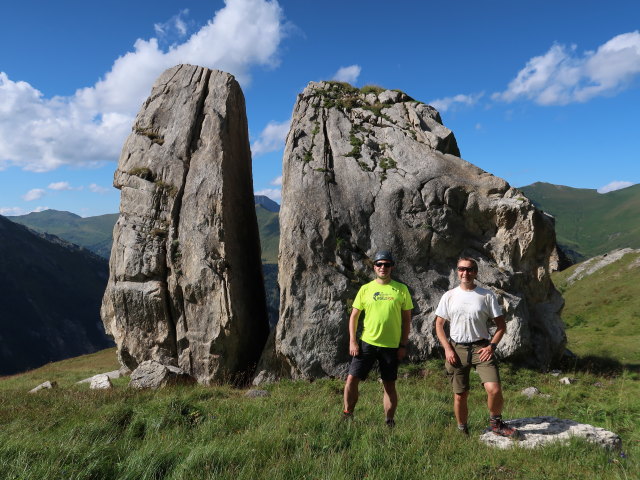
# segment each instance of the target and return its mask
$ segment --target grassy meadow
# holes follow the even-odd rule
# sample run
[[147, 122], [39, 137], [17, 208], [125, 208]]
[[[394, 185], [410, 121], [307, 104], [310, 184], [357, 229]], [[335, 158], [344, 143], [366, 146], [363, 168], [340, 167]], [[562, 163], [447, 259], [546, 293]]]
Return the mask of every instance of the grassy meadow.
[[[516, 448], [504, 451], [484, 446], [476, 438], [486, 426], [485, 398], [479, 385], [474, 386], [469, 400], [471, 437], [466, 438], [456, 431], [448, 385], [439, 359], [420, 365], [403, 366], [398, 386], [400, 398], [396, 429], [390, 430], [383, 423], [381, 386], [375, 379], [363, 383], [354, 422], [340, 420], [343, 381], [328, 379], [306, 382], [283, 381], [265, 387], [271, 396], [262, 398], [245, 397], [246, 390], [223, 386], [170, 387], [154, 391], [135, 391], [127, 387], [128, 378], [115, 380], [112, 391], [94, 391], [75, 382], [90, 375], [117, 368], [114, 349], [109, 350], [52, 364], [27, 373], [0, 379], [0, 471], [3, 479], [302, 479], [574, 479], [591, 478], [614, 479], [638, 479], [640, 448], [640, 385], [638, 373], [615, 365], [605, 370], [587, 370], [578, 362], [566, 367], [565, 374], [579, 379], [575, 385], [563, 385], [552, 375], [502, 365], [507, 418], [550, 415], [595, 425], [618, 433], [622, 437], [624, 455], [575, 439], [568, 445], [554, 445], [534, 450]], [[29, 389], [45, 380], [57, 380], [58, 388], [28, 395]], [[519, 390], [534, 385], [552, 397], [527, 399]]]

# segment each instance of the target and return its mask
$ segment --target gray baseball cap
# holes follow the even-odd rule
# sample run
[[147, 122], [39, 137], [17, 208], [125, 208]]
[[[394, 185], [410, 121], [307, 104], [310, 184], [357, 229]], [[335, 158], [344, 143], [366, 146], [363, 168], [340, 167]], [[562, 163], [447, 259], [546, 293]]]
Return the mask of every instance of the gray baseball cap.
[[391, 252], [387, 250], [381, 250], [376, 253], [373, 259], [374, 263], [381, 260], [386, 260], [392, 262], [390, 263], [394, 263], [393, 257]]

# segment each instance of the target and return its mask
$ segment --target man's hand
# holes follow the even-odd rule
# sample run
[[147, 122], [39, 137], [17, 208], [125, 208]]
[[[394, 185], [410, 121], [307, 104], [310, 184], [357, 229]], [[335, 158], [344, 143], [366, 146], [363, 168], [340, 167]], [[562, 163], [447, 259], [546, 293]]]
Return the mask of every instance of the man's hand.
[[399, 361], [403, 360], [405, 358], [406, 354], [406, 347], [399, 347], [397, 351], [397, 357]]
[[354, 357], [359, 355], [360, 351], [358, 343], [355, 341], [350, 341], [349, 352], [351, 356], [355, 356]]
[[459, 359], [457, 355], [453, 349], [449, 347], [449, 348], [445, 349], [445, 355], [447, 362], [454, 366], [455, 366], [459, 364]]
[[484, 362], [489, 360], [492, 358], [494, 351], [492, 346], [490, 345], [479, 349], [477, 352], [479, 356], [480, 361]]

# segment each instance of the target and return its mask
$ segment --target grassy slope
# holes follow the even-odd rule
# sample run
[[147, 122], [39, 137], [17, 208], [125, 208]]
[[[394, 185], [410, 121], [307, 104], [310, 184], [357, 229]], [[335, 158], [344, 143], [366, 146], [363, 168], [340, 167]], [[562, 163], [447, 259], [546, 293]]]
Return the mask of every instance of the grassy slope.
[[260, 205], [256, 204], [256, 211], [260, 236], [262, 252], [262, 262], [269, 264], [278, 264], [278, 253], [280, 232], [279, 229], [279, 216], [277, 212], [271, 212]]
[[[596, 425], [620, 434], [627, 458], [577, 439], [568, 446], [549, 446], [532, 452], [527, 450], [498, 451], [457, 434], [452, 416], [449, 388], [439, 360], [424, 365], [426, 376], [412, 375], [417, 368], [402, 367], [409, 376], [398, 381], [400, 400], [396, 429], [390, 432], [382, 423], [381, 386], [375, 381], [363, 382], [355, 423], [344, 423], [339, 420], [343, 381], [326, 379], [311, 383], [283, 381], [267, 387], [271, 395], [266, 398], [246, 398], [243, 391], [226, 387], [177, 387], [151, 391], [132, 391], [126, 387], [126, 379], [118, 379], [112, 391], [89, 391], [86, 384], [77, 386], [72, 383], [91, 374], [115, 368], [114, 349], [62, 362], [25, 374], [0, 380], [0, 470], [4, 479], [64, 478], [69, 479], [259, 479], [352, 479], [365, 477], [379, 479], [531, 479], [634, 478], [640, 467], [640, 392], [637, 372], [619, 371], [616, 375], [600, 376], [581, 371], [568, 372], [580, 380], [575, 385], [561, 385], [556, 377], [503, 366], [507, 418], [550, 415]], [[479, 434], [487, 423], [483, 395], [475, 384], [470, 397], [472, 436]], [[58, 380], [60, 389], [30, 394], [24, 392], [44, 379]], [[533, 384], [552, 397], [527, 399], [518, 391]]]
[[556, 230], [558, 242], [589, 257], [603, 254], [615, 249], [625, 247], [640, 248], [640, 185], [636, 185], [602, 195], [591, 189], [580, 189], [543, 183], [536, 183], [519, 189], [539, 207], [556, 216]]
[[554, 283], [566, 299], [562, 317], [567, 327], [568, 348], [578, 355], [594, 355], [614, 358], [622, 362], [640, 365], [640, 289], [637, 279], [640, 274], [640, 254], [627, 254], [623, 258], [568, 286], [566, 281], [576, 269], [576, 265], [552, 275]]

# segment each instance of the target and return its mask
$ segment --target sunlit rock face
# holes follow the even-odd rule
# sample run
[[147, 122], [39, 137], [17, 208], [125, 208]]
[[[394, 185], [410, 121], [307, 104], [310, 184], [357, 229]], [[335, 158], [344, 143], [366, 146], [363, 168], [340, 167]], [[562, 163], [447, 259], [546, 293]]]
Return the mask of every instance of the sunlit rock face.
[[348, 363], [348, 315], [359, 286], [373, 278], [371, 258], [377, 250], [391, 249], [396, 259], [395, 278], [408, 285], [415, 302], [409, 348], [410, 360], [421, 361], [433, 355], [438, 346], [434, 325], [434, 311], [442, 294], [457, 284], [455, 269], [457, 257], [469, 254], [480, 263], [479, 284], [496, 292], [506, 313], [508, 332], [498, 349], [498, 355], [543, 367], [564, 351], [566, 339], [559, 314], [564, 302], [550, 280], [550, 260], [555, 248], [555, 234], [552, 222], [510, 184], [461, 159], [454, 134], [442, 124], [438, 111], [399, 92], [372, 88], [359, 90], [338, 82], [312, 83], [298, 96], [284, 153], [279, 274], [281, 293], [280, 317], [271, 352], [265, 353], [265, 370], [276, 369], [273, 363], [284, 362], [291, 376], [301, 378], [345, 375]]
[[104, 296], [101, 313], [106, 330], [116, 340], [120, 362], [133, 371], [144, 360], [154, 360], [164, 365], [177, 366], [203, 384], [247, 375], [257, 362], [268, 333], [265, 300], [260, 260], [260, 249], [253, 195], [251, 162], [244, 97], [235, 78], [227, 73], [189, 65], [179, 65], [164, 72], [157, 80], [136, 118], [131, 134], [125, 142], [114, 179], [114, 185], [121, 190], [120, 217], [114, 229], [114, 241], [110, 261], [110, 280]]

